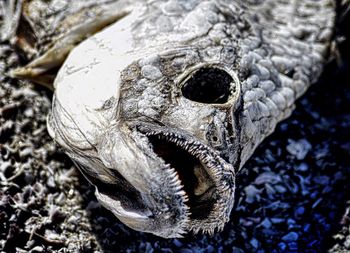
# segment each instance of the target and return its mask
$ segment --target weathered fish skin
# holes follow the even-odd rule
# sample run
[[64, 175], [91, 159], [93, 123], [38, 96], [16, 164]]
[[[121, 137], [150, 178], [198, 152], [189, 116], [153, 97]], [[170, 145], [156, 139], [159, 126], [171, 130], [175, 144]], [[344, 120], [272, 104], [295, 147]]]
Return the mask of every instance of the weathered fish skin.
[[[294, 103], [320, 75], [324, 63], [327, 59], [332, 38], [335, 15], [335, 0], [298, 0], [284, 1], [256, 0], [244, 1], [222, 0], [154, 0], [150, 1], [105, 1], [106, 6], [118, 3], [120, 9], [113, 14], [117, 21], [74, 47], [60, 69], [54, 82], [54, 94], [52, 110], [48, 118], [49, 133], [53, 138], [75, 162], [85, 176], [96, 188], [96, 195], [99, 201], [129, 227], [164, 237], [178, 237], [189, 231], [202, 231], [211, 233], [222, 228], [227, 221], [234, 202], [235, 174], [244, 164], [264, 138], [273, 132], [277, 123], [289, 116], [294, 108]], [[60, 63], [44, 55], [41, 59], [56, 63], [45, 69], [45, 64], [33, 62], [16, 74], [24, 76], [32, 75], [32, 79]]]

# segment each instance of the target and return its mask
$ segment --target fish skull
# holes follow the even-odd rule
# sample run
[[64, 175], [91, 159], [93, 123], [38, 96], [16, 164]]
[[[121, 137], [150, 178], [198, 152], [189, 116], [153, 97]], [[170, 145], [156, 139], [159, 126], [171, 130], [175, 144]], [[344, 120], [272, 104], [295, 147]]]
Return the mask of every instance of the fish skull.
[[[157, 17], [157, 12], [148, 13], [149, 7], [140, 6], [119, 21], [86, 40], [73, 49], [57, 75], [52, 110], [48, 120], [49, 133], [65, 150], [96, 189], [96, 195], [99, 201], [129, 227], [164, 237], [178, 237], [191, 230], [197, 232], [201, 230], [210, 233], [222, 228], [228, 220], [233, 205], [235, 170], [240, 166], [239, 154], [235, 151], [239, 141], [234, 113], [240, 105], [241, 90], [240, 81], [235, 69], [234, 46], [227, 42], [227, 35], [221, 33], [225, 17], [213, 1], [200, 4], [179, 24], [171, 30], [158, 33], [151, 20]], [[194, 22], [201, 25], [199, 30], [194, 31], [192, 26]], [[212, 10], [217, 17], [201, 14]], [[175, 22], [169, 18], [166, 22]], [[213, 35], [208, 36], [209, 29]]]

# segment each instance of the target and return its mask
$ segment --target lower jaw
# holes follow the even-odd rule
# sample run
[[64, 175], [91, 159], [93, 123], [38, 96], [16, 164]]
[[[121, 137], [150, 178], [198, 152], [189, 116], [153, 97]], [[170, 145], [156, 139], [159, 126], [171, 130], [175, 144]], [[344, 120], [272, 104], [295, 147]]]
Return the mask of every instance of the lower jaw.
[[[213, 233], [217, 230], [221, 230], [229, 218], [229, 214], [233, 206], [234, 186], [234, 178], [233, 169], [223, 159], [219, 158], [215, 152], [208, 147], [196, 140], [190, 139], [186, 136], [177, 135], [165, 130], [157, 131], [140, 132], [147, 136], [155, 154], [168, 164], [175, 170], [187, 196], [188, 200], [185, 204], [190, 211], [188, 227], [186, 230], [191, 230], [196, 233], [200, 231], [209, 233]], [[201, 166], [200, 173], [200, 179], [194, 172], [194, 166]], [[200, 195], [195, 193], [197, 189], [204, 187]], [[215, 164], [218, 166], [211, 166]]]

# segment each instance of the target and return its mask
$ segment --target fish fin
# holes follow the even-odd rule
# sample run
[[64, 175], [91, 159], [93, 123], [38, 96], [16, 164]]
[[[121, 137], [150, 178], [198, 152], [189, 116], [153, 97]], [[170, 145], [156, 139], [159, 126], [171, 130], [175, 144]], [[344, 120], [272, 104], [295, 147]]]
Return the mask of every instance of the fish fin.
[[108, 8], [98, 15], [87, 19], [82, 22], [77, 24], [69, 29], [69, 31], [62, 36], [46, 51], [42, 55], [35, 59], [25, 66], [12, 71], [11, 76], [14, 78], [28, 79], [36, 83], [48, 85], [47, 80], [48, 82], [52, 76], [46, 74], [54, 70], [58, 70], [65, 60], [72, 49], [81, 42], [107, 26], [118, 21], [130, 13], [132, 11], [121, 4], [120, 8], [113, 7], [115, 8]]
[[10, 73], [10, 75], [13, 79], [14, 78], [26, 79], [42, 86], [52, 91], [54, 91], [54, 88], [53, 83], [56, 76], [56, 72], [55, 74], [51, 74], [47, 73], [40, 75], [31, 77], [30, 73], [28, 73], [26, 68], [19, 68], [14, 70], [13, 69]]
[[22, 11], [23, 3], [25, 0], [7, 0], [3, 1], [0, 1], [0, 13], [2, 14], [3, 18], [1, 29], [0, 37], [2, 41], [8, 41], [15, 37], [19, 23]]

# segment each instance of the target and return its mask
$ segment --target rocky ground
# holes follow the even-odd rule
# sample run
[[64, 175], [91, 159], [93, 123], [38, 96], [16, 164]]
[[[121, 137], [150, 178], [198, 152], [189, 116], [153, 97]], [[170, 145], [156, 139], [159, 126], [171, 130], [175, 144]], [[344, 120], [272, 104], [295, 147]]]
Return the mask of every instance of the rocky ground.
[[334, 61], [327, 66], [319, 82], [310, 88], [306, 95], [298, 101], [296, 109], [289, 119], [279, 124], [275, 132], [259, 148], [237, 177], [236, 203], [229, 222], [223, 231], [211, 237], [204, 235], [191, 235], [182, 239], [167, 240], [131, 230], [124, 226], [109, 212], [98, 204], [93, 193], [93, 189], [73, 166], [69, 159], [55, 144], [48, 135], [45, 124], [46, 115], [50, 107], [52, 92], [25, 82], [11, 79], [6, 75], [9, 69], [22, 63], [22, 58], [5, 42], [0, 42], [0, 252], [179, 252], [183, 253], [198, 252], [327, 252], [350, 252], [350, 102], [350, 42], [343, 43], [341, 49], [342, 61]]

